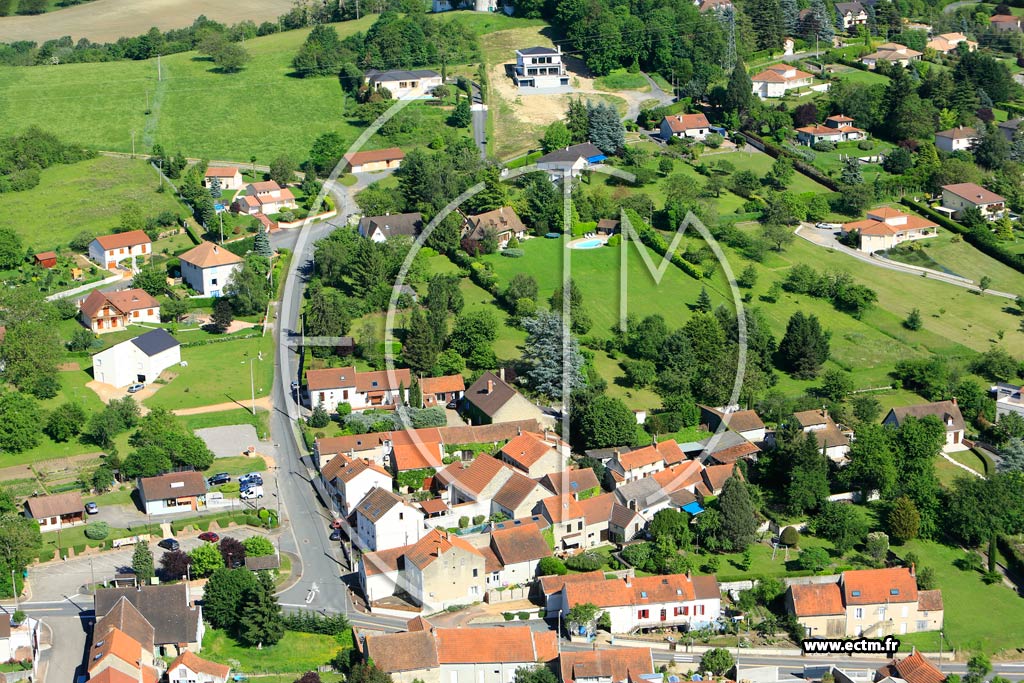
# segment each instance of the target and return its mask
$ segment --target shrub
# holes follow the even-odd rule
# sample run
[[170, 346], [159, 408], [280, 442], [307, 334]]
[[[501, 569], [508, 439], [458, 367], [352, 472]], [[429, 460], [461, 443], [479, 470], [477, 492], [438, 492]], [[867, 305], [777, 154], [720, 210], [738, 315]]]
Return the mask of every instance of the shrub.
[[834, 143], [830, 141], [824, 140], [816, 142], [812, 145], [812, 149], [819, 152], [829, 152], [834, 151], [836, 147]]
[[512, 621], [515, 617], [514, 613], [508, 612], [504, 612], [503, 617], [505, 621]]
[[723, 135], [716, 133], [710, 133], [705, 137], [704, 144], [708, 147], [715, 149], [719, 148], [724, 141]]
[[524, 621], [529, 619], [529, 613], [525, 611], [520, 611], [519, 613], [518, 611], [518, 616], [519, 620], [524, 620]]
[[510, 258], [521, 258], [524, 254], [524, 250], [520, 248], [507, 248], [500, 252], [502, 256]]
[[580, 571], [593, 571], [599, 569], [604, 563], [603, 557], [596, 553], [587, 552], [569, 557], [565, 562], [566, 567], [573, 570]]
[[871, 150], [874, 146], [872, 141], [868, 140], [860, 140], [857, 145], [858, 149], [865, 151]]
[[87, 538], [94, 540], [101, 540], [106, 539], [110, 532], [110, 526], [104, 521], [89, 523], [85, 528], [84, 533]]
[[486, 515], [477, 515], [473, 517], [473, 525], [476, 526], [484, 523], [486, 519]]
[[467, 516], [463, 516], [459, 518], [458, 525], [459, 529], [465, 529], [469, 527], [470, 523], [470, 518]]
[[567, 574], [567, 569], [564, 563], [559, 558], [552, 556], [541, 558], [538, 564], [537, 569], [538, 575], [542, 576], [551, 575], [563, 575]]

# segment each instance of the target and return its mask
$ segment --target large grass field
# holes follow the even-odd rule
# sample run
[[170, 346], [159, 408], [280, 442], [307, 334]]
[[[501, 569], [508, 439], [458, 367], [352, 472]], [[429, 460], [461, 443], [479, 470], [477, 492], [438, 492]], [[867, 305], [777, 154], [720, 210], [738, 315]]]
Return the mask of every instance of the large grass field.
[[[939, 228], [937, 237], [918, 241], [890, 255], [893, 259], [916, 265], [934, 269], [970, 279], [977, 282], [984, 276], [991, 277], [991, 289], [1011, 293], [1024, 292], [1024, 274], [986, 255], [944, 228]], [[1006, 301], [1005, 305], [1012, 306], [1012, 302]]]
[[42, 171], [40, 184], [31, 190], [0, 195], [0, 220], [19, 234], [25, 245], [36, 251], [63, 248], [80, 232], [85, 231], [98, 235], [110, 233], [118, 226], [121, 206], [131, 202], [139, 204], [145, 216], [152, 216], [169, 210], [183, 217], [189, 214], [171, 192], [157, 193], [158, 174], [146, 161], [111, 157], [99, 157], [75, 164], [54, 166]]
[[[901, 557], [912, 551], [918, 558], [919, 566], [934, 568], [938, 588], [942, 590], [945, 613], [944, 630], [949, 642], [959, 649], [967, 651], [976, 650], [995, 652], [1020, 647], [1020, 634], [1024, 632], [1024, 602], [1014, 592], [1000, 584], [990, 585], [983, 584], [980, 573], [963, 571], [954, 565], [955, 561], [964, 556], [964, 551], [928, 541], [915, 540], [892, 550]], [[979, 618], [979, 615], [991, 615], [991, 618]]]
[[[189, 156], [245, 162], [254, 154], [262, 164], [283, 153], [298, 161], [307, 158], [313, 140], [322, 133], [334, 131], [353, 141], [362, 130], [345, 116], [355, 104], [344, 96], [336, 77], [302, 79], [295, 77], [289, 64], [310, 31], [304, 28], [245, 41], [252, 60], [237, 74], [216, 73], [211, 62], [191, 51], [161, 58], [162, 79], [158, 81], [156, 60], [62, 65], [56, 67], [0, 68], [0, 132], [18, 131], [32, 124], [55, 128], [66, 138], [101, 149], [130, 152], [134, 133], [137, 152], [148, 152], [156, 142], [172, 152], [180, 150]], [[479, 34], [512, 27], [534, 25], [541, 22], [459, 11], [443, 20], [464, 22]], [[334, 24], [341, 39], [369, 28], [378, 16], [367, 15], [358, 20]]]
[[[591, 334], [604, 337], [610, 336], [613, 327], [618, 325], [620, 313], [620, 272], [621, 249], [608, 247], [587, 250], [563, 249], [561, 240], [531, 239], [523, 243], [524, 256], [518, 259], [492, 255], [483, 258], [490, 263], [503, 284], [508, 282], [514, 274], [526, 271], [537, 280], [541, 300], [546, 301], [561, 284], [563, 269], [570, 266], [573, 278], [581, 290], [585, 307], [593, 322]], [[707, 287], [715, 305], [726, 302], [724, 278], [719, 275], [708, 281], [698, 281], [671, 265], [666, 268], [661, 282], [657, 283], [649, 272], [638, 249], [644, 249], [657, 266], [662, 257], [639, 244], [630, 245], [625, 274], [627, 285], [626, 312], [642, 318], [655, 313], [663, 314], [671, 328], [682, 325], [689, 316], [688, 304], [694, 305], [703, 285]]]
[[[234, 401], [248, 406], [252, 398], [251, 387], [255, 386], [255, 394], [257, 398], [267, 395], [271, 390], [274, 364], [274, 348], [272, 336], [250, 338], [183, 348], [180, 355], [188, 367], [175, 367], [167, 370], [176, 376], [143, 402], [150, 408], [162, 407], [171, 410], [209, 405]], [[249, 359], [258, 359], [253, 362], [253, 385], [250, 384]]]

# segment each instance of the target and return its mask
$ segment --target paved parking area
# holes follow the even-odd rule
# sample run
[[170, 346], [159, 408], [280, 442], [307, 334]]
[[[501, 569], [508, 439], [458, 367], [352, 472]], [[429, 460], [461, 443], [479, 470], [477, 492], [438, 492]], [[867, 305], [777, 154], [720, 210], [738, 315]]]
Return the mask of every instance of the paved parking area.
[[[78, 558], [72, 558], [62, 562], [55, 562], [28, 568], [32, 602], [58, 601], [79, 594], [84, 586], [94, 581], [111, 580], [116, 574], [130, 569], [134, 547], [99, 553]], [[258, 530], [247, 527], [233, 527], [228, 530], [217, 531], [222, 537], [229, 536], [243, 540], [253, 535], [265, 534]], [[177, 536], [182, 550], [186, 552], [204, 543], [198, 539], [197, 533], [187, 536]], [[160, 559], [165, 551], [156, 544], [162, 539], [154, 538], [149, 545], [154, 557], [155, 566], [159, 569]]]
[[243, 455], [249, 446], [259, 446], [259, 440], [255, 429], [251, 424], [227, 426], [199, 429], [195, 430], [196, 435], [203, 439], [209, 449], [218, 457], [230, 457]]

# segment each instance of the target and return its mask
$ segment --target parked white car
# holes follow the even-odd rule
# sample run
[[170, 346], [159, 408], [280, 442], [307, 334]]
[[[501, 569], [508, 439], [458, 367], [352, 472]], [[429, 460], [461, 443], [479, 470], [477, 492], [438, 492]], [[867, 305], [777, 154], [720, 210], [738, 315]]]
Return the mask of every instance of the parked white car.
[[255, 486], [240, 492], [240, 498], [244, 500], [257, 499], [264, 497], [263, 486]]

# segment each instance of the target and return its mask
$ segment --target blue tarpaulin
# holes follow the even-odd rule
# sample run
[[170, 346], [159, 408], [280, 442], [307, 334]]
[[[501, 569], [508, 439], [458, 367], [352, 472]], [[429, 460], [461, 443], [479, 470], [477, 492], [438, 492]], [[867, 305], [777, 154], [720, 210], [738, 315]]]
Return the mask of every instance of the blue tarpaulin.
[[685, 504], [682, 508], [682, 510], [692, 515], [696, 515], [704, 511], [704, 510], [700, 503], [696, 501]]

